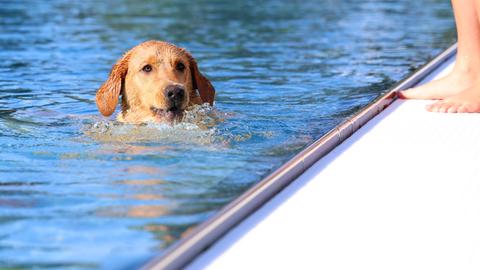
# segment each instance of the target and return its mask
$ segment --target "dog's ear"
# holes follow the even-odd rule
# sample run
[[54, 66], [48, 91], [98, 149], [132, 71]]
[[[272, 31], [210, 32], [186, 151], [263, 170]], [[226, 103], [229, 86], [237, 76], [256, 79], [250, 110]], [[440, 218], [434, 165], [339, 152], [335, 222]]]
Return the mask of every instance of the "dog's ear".
[[194, 58], [190, 55], [189, 54], [190, 67], [192, 79], [192, 86], [194, 89], [198, 89], [198, 91], [203, 102], [207, 102], [211, 105], [213, 105], [214, 100], [215, 96], [215, 90], [214, 88], [208, 79], [199, 71], [198, 66]]
[[121, 92], [128, 69], [128, 63], [130, 56], [130, 52], [127, 52], [123, 57], [118, 60], [114, 66], [113, 66], [108, 79], [104, 83], [98, 90], [96, 94], [96, 103], [98, 108], [102, 115], [106, 116], [110, 116], [114, 112], [116, 107], [118, 103], [119, 96]]

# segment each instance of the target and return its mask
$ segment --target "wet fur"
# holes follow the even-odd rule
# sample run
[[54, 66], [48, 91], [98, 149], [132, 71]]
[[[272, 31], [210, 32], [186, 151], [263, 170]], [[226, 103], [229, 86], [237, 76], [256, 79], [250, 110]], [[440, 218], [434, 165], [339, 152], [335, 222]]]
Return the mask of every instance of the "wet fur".
[[[117, 116], [117, 120], [130, 123], [139, 123], [151, 121], [162, 121], [161, 117], [153, 112], [151, 108], [154, 107], [163, 109], [167, 108], [165, 92], [165, 88], [170, 85], [176, 85], [184, 88], [186, 93], [181, 109], [187, 109], [190, 105], [208, 103], [213, 106], [215, 90], [210, 82], [199, 70], [195, 59], [186, 50], [166, 42], [156, 41], [147, 41], [133, 48], [122, 56], [113, 67], [107, 80], [98, 90], [96, 96], [96, 104], [102, 115], [109, 116], [113, 114], [117, 106], [120, 94], [122, 97], [121, 113]], [[146, 63], [154, 66], [152, 72], [147, 74], [142, 73], [141, 67]], [[184, 72], [179, 72], [174, 68], [177, 62], [182, 62], [185, 66]]]

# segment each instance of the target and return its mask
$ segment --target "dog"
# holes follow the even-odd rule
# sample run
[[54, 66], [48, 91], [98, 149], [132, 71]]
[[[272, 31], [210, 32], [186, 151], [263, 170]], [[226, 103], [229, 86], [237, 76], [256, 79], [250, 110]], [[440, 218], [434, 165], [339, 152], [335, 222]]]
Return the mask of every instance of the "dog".
[[191, 105], [208, 103], [212, 106], [215, 98], [215, 90], [211, 83], [199, 70], [196, 61], [188, 51], [166, 42], [153, 40], [139, 44], [124, 54], [113, 67], [108, 78], [98, 90], [96, 94], [96, 103], [101, 115], [108, 116], [113, 114], [117, 106], [120, 94], [122, 98], [121, 111], [117, 117], [117, 121], [135, 124], [150, 122], [165, 122], [181, 121], [184, 111]]

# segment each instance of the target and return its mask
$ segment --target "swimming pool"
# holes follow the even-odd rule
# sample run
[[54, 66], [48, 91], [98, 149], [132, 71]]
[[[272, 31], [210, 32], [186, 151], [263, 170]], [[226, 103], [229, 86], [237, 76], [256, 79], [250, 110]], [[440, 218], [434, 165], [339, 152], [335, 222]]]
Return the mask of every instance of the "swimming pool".
[[[0, 266], [13, 268], [86, 269], [106, 268], [111, 269], [135, 268], [163, 250], [191, 227], [212, 215], [215, 211], [347, 117], [451, 43], [454, 38], [453, 18], [448, 3], [433, 1], [398, 2], [394, 1], [312, 1], [281, 3], [277, 1], [246, 1], [229, 3], [218, 1], [165, 1], [161, 3], [141, 3], [126, 0], [98, 2], [31, 1], [2, 3], [0, 10], [0, 247]], [[162, 126], [124, 126], [100, 118], [94, 103], [95, 91], [107, 77], [110, 67], [123, 52], [138, 43], [150, 39], [166, 40], [187, 48], [196, 58], [202, 71], [206, 73], [217, 89], [216, 111], [203, 107], [198, 112], [206, 115], [197, 126], [196, 121], [173, 128]], [[216, 126], [204, 125], [205, 119], [216, 121]]]

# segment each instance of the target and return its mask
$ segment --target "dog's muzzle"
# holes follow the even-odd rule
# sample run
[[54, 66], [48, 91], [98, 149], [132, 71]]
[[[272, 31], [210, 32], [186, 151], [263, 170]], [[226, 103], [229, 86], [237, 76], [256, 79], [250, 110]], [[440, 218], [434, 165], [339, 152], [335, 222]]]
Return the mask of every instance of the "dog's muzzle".
[[149, 108], [155, 113], [155, 115], [161, 118], [171, 122], [174, 120], [179, 119], [183, 116], [183, 111], [182, 107], [185, 100], [185, 91], [183, 87], [177, 86], [172, 85], [165, 88], [165, 93], [166, 101], [168, 108], [164, 109], [153, 107]]

